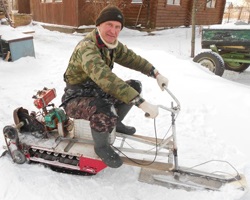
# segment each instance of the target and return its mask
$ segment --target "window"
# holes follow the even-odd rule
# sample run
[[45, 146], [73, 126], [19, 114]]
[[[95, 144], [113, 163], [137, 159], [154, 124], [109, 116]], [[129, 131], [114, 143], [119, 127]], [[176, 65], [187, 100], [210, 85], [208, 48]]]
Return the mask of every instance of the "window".
[[167, 0], [167, 5], [180, 5], [180, 1], [182, 0]]
[[142, 0], [132, 0], [132, 3], [142, 3]]
[[207, 4], [206, 7], [209, 8], [215, 8], [216, 0], [207, 0]]
[[41, 0], [41, 3], [49, 3], [56, 2], [54, 3], [61, 2], [63, 1], [61, 0]]
[[[102, 0], [86, 0], [86, 2], [95, 3], [105, 3], [103, 4], [108, 3], [109, 4], [110, 3], [109, 0], [104, 0], [106, 1]], [[112, 2], [112, 1], [111, 0], [111, 2]]]

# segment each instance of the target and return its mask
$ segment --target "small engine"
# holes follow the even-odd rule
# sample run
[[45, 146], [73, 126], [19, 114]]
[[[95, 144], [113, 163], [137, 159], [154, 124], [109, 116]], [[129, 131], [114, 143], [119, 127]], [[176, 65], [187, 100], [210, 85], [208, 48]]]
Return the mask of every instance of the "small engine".
[[[36, 95], [33, 96], [34, 100], [34, 104], [38, 109], [42, 109], [43, 111], [43, 113], [44, 123], [47, 129], [59, 129], [59, 132], [61, 136], [65, 136], [65, 131], [64, 133], [65, 127], [66, 123], [67, 125], [68, 119], [68, 118], [63, 110], [59, 108], [55, 108], [54, 104], [50, 102], [56, 97], [56, 91], [53, 87], [53, 89], [49, 89], [45, 87], [43, 89], [38, 91]], [[52, 105], [52, 109], [48, 110], [47, 108]]]
[[34, 94], [33, 98], [36, 100], [34, 100], [34, 104], [38, 109], [42, 109], [46, 108], [49, 104], [56, 96], [56, 90], [54, 89], [49, 89], [45, 87], [44, 86], [43, 90], [39, 90], [35, 96]]

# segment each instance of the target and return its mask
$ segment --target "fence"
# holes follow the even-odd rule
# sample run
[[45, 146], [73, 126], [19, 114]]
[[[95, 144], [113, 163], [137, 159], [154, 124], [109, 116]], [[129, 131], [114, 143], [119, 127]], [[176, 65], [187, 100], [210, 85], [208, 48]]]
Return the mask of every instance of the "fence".
[[240, 6], [238, 6], [234, 7], [233, 4], [230, 4], [229, 6], [225, 8], [225, 10], [224, 14], [223, 19], [225, 22], [238, 21], [242, 21], [247, 23], [250, 24], [250, 7]]

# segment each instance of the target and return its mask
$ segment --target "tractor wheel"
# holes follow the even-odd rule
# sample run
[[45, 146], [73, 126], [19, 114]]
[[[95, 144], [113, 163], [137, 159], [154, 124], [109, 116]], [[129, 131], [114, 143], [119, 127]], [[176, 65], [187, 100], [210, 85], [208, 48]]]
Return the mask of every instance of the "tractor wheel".
[[193, 61], [199, 63], [203, 66], [207, 68], [215, 74], [215, 75], [222, 76], [224, 72], [224, 62], [221, 56], [218, 54], [214, 52], [210, 51], [211, 52], [203, 52], [194, 57]]
[[249, 65], [248, 63], [244, 63], [230, 62], [225, 62], [225, 69], [237, 72], [242, 72], [246, 70], [249, 66]]

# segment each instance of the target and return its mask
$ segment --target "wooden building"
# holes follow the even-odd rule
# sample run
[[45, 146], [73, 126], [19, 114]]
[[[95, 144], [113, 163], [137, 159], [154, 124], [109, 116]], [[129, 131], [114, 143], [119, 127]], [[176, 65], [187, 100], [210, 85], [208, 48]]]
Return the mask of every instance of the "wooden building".
[[[130, 27], [141, 27], [149, 29], [165, 28], [169, 27], [188, 26], [191, 24], [191, 19], [193, 3], [194, 0], [112, 0], [114, 1], [100, 0], [18, 0], [19, 13], [25, 13], [32, 14], [34, 21], [62, 25], [77, 27], [84, 25], [93, 25], [97, 16], [101, 9], [105, 6], [105, 2], [116, 2], [115, 4], [123, 11], [125, 18], [125, 26]], [[210, 0], [208, 3], [207, 0], [197, 0], [197, 4], [196, 8], [197, 12], [196, 24], [201, 25], [220, 24], [222, 21], [226, 0]]]

